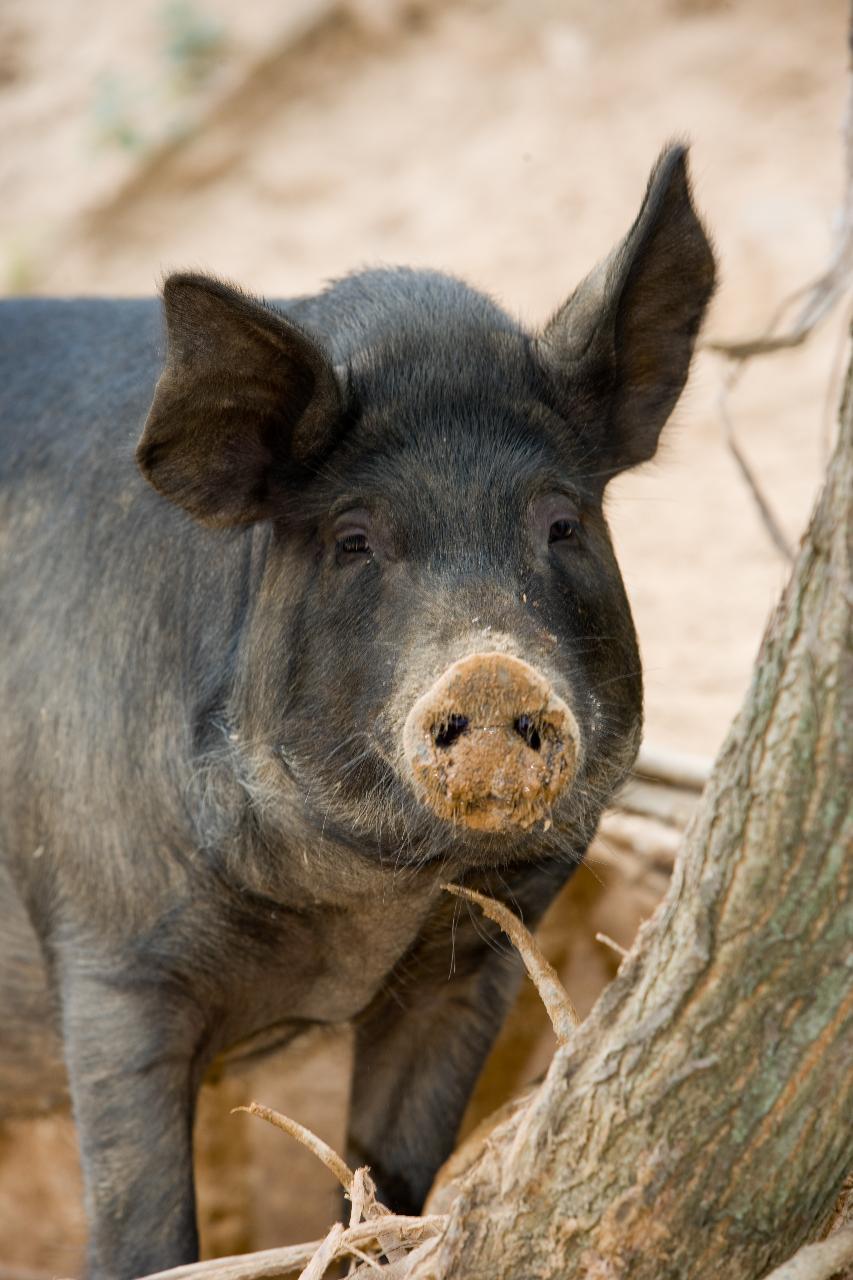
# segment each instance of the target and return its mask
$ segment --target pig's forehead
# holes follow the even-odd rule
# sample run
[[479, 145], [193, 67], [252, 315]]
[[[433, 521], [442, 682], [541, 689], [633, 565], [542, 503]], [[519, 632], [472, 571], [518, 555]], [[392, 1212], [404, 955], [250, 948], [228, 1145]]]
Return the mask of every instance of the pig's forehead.
[[538, 375], [532, 355], [530, 338], [519, 328], [491, 328], [465, 316], [432, 315], [354, 353], [347, 367], [352, 388], [361, 403], [380, 411], [384, 408], [423, 413], [455, 401], [490, 402], [533, 394]]
[[555, 478], [571, 482], [572, 473], [580, 473], [585, 452], [578, 433], [549, 406], [542, 375], [532, 354], [529, 339], [519, 331], [488, 330], [478, 326], [450, 324], [442, 331], [431, 325], [419, 334], [406, 333], [359, 357], [350, 371], [350, 388], [357, 410], [338, 459], [351, 481], [369, 496], [371, 491], [422, 510], [457, 502], [463, 492], [476, 501], [489, 494], [511, 500]]
[[403, 343], [383, 352], [352, 379], [357, 408], [357, 438], [364, 450], [426, 461], [454, 457], [482, 462], [482, 453], [528, 453], [547, 450], [548, 441], [565, 428], [542, 400], [540, 381], [523, 344], [516, 335], [468, 334], [450, 331], [439, 340], [427, 333], [421, 345]]
[[447, 404], [443, 412], [430, 412], [415, 418], [402, 410], [356, 428], [335, 471], [346, 478], [354, 496], [370, 504], [372, 499], [395, 510], [404, 520], [407, 513], [421, 518], [431, 512], [440, 517], [448, 511], [498, 505], [516, 507], [544, 488], [572, 486], [574, 468], [555, 438], [563, 425], [555, 427], [545, 412], [523, 402], [516, 405]]

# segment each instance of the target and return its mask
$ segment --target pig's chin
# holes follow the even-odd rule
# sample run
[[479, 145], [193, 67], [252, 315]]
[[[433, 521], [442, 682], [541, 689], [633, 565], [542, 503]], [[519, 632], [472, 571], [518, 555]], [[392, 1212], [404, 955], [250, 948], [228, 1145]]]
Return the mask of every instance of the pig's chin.
[[[493, 775], [479, 790], [456, 786], [451, 772], [438, 795], [434, 786], [426, 791], [403, 757], [393, 762], [375, 749], [360, 762], [358, 779], [345, 769], [323, 776], [322, 764], [281, 747], [240, 754], [238, 775], [243, 793], [249, 795], [261, 826], [275, 839], [303, 838], [306, 821], [320, 844], [342, 846], [354, 854], [397, 870], [439, 867], [444, 875], [468, 868], [497, 868], [547, 859], [578, 861], [594, 831], [595, 821], [584, 764], [551, 801], [547, 786], [535, 788], [533, 798], [522, 773], [510, 769], [511, 783]], [[499, 760], [509, 755], [505, 743], [496, 753]], [[600, 795], [603, 780], [597, 780], [591, 791]], [[547, 762], [547, 749], [539, 752]]]
[[346, 812], [347, 805], [325, 814], [324, 838], [339, 841], [363, 855], [401, 870], [441, 867], [441, 875], [450, 875], [469, 869], [496, 869], [516, 864], [558, 858], [569, 861], [578, 861], [591, 833], [584, 829], [569, 795], [564, 795], [556, 806], [538, 816], [524, 811], [523, 822], [516, 821], [518, 810], [471, 806], [462, 817], [457, 813], [438, 813], [433, 805], [424, 803], [415, 786], [398, 776], [385, 789], [383, 812], [366, 821], [363, 811]]

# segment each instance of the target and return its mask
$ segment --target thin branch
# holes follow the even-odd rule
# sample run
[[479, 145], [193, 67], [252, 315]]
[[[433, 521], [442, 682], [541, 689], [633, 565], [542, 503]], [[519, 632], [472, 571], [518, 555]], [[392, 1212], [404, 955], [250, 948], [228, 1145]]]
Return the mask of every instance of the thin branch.
[[568, 1044], [574, 1030], [580, 1023], [580, 1018], [562, 984], [556, 971], [544, 955], [534, 938], [515, 914], [502, 904], [470, 889], [458, 885], [444, 884], [443, 890], [479, 905], [485, 915], [499, 925], [518, 951], [547, 1011], [559, 1044]]
[[289, 1135], [313, 1152], [338, 1180], [345, 1191], [350, 1192], [353, 1186], [354, 1174], [343, 1159], [327, 1144], [310, 1130], [293, 1120], [271, 1109], [253, 1101], [247, 1106], [239, 1106], [233, 1109], [232, 1113], [243, 1112], [260, 1117]]
[[762, 491], [758, 481], [736, 437], [733, 420], [728, 407], [728, 397], [736, 379], [731, 375], [722, 385], [717, 402], [717, 407], [724, 427], [726, 443], [754, 500], [762, 521], [775, 547], [789, 563], [793, 563], [794, 551]]
[[769, 1273], [765, 1280], [829, 1280], [847, 1267], [853, 1265], [853, 1226], [842, 1229], [820, 1242], [804, 1246], [789, 1260]]
[[[763, 524], [775, 547], [788, 562], [793, 562], [793, 550], [769, 504], [737, 439], [729, 406], [729, 397], [749, 361], [754, 358], [796, 348], [805, 342], [841, 299], [848, 295], [853, 281], [853, 74], [850, 74], [843, 128], [844, 154], [844, 188], [837, 235], [828, 266], [818, 277], [783, 301], [764, 334], [756, 338], [737, 341], [705, 341], [704, 347], [732, 362], [732, 367], [722, 384], [717, 405], [724, 428], [727, 445], [754, 500]], [[792, 304], [801, 297], [803, 301], [789, 329], [782, 333], [775, 333], [777, 326]]]
[[698, 792], [702, 791], [710, 776], [714, 761], [709, 757], [695, 755], [666, 748], [658, 747], [644, 743], [641, 748], [633, 769], [632, 773], [645, 779]]
[[627, 949], [623, 947], [608, 935], [600, 931], [595, 934], [595, 940], [608, 947], [623, 959], [628, 953]]
[[741, 340], [709, 340], [704, 343], [705, 348], [740, 364], [752, 358], [793, 349], [802, 345], [848, 291], [853, 273], [853, 224], [847, 225], [848, 212], [845, 208], [843, 216], [844, 228], [842, 241], [836, 248], [830, 267], [807, 286], [801, 288], [783, 302], [780, 312], [784, 312], [796, 298], [805, 294], [806, 300], [789, 330], [781, 334], [772, 333], [779, 319], [774, 317], [764, 334], [757, 338]]

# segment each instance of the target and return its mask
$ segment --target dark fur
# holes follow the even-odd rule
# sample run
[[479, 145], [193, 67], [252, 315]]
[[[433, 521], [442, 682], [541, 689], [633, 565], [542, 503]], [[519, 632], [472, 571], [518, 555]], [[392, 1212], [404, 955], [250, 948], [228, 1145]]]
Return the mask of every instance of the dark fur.
[[[174, 276], [165, 287], [169, 353], [138, 452], [140, 467], [170, 503], [142, 481], [132, 457], [162, 359], [161, 316], [156, 302], [14, 301], [2, 307], [3, 445], [0, 496], [3, 715], [0, 719], [0, 1018], [0, 1112], [51, 1107], [70, 1094], [79, 1126], [95, 1276], [130, 1277], [194, 1259], [197, 1250], [190, 1141], [196, 1088], [214, 1058], [287, 1039], [309, 1024], [357, 1020], [351, 1144], [395, 1209], [417, 1210], [454, 1137], [468, 1095], [515, 987], [517, 966], [490, 929], [440, 892], [441, 881], [463, 877], [536, 920], [584, 853], [606, 800], [632, 763], [641, 730], [641, 679], [633, 626], [601, 509], [604, 484], [614, 472], [649, 457], [686, 376], [694, 337], [713, 284], [713, 258], [690, 203], [681, 149], [661, 160], [640, 218], [622, 246], [535, 340], [485, 297], [442, 275], [394, 269], [352, 276], [318, 296], [268, 308], [210, 280]], [[495, 637], [545, 672], [574, 709], [584, 742], [580, 772], [549, 827], [509, 837], [472, 833], [434, 819], [414, 796], [399, 741], [405, 711], [453, 659]], [[529, 516], [538, 494], [566, 492], [583, 516], [580, 538], [557, 557]], [[369, 510], [375, 554], [342, 564], [330, 529], [333, 516], [347, 504]]]

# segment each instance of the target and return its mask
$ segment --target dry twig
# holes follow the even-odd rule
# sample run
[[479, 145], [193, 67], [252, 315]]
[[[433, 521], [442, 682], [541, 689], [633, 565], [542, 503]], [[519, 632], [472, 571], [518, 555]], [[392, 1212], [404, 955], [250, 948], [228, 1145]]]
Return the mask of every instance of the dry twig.
[[580, 1018], [555, 969], [547, 959], [536, 941], [517, 916], [501, 903], [462, 886], [444, 883], [443, 888], [450, 893], [479, 905], [485, 915], [499, 925], [518, 951], [546, 1009], [559, 1044], [568, 1044], [574, 1029], [580, 1024]]
[[595, 934], [595, 939], [612, 950], [623, 959], [628, 953], [627, 949], [623, 947], [608, 935], [600, 931]]
[[739, 362], [729, 373], [723, 381], [717, 401], [717, 406], [724, 428], [726, 443], [752, 496], [764, 526], [777, 550], [789, 563], [793, 563], [794, 551], [771, 507], [737, 439], [733, 420], [729, 408], [729, 397], [744, 368], [744, 362], [749, 357], [742, 357]]
[[343, 1159], [327, 1144], [310, 1130], [282, 1114], [255, 1102], [251, 1102], [248, 1106], [240, 1106], [233, 1109], [232, 1114], [243, 1112], [260, 1117], [289, 1135], [313, 1152], [338, 1180], [345, 1191], [350, 1192], [353, 1186], [354, 1174]]

